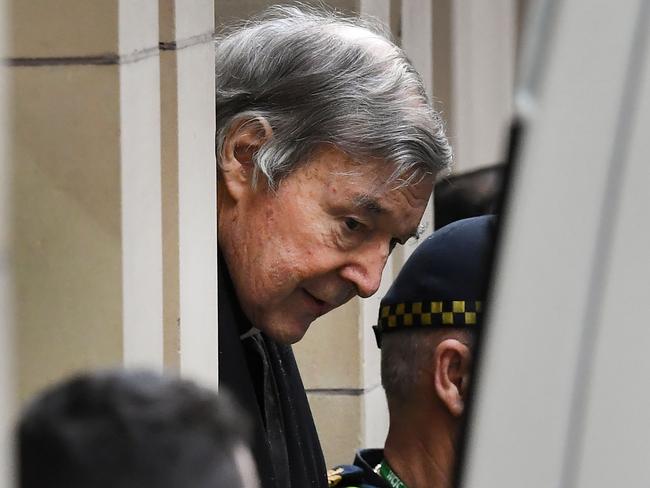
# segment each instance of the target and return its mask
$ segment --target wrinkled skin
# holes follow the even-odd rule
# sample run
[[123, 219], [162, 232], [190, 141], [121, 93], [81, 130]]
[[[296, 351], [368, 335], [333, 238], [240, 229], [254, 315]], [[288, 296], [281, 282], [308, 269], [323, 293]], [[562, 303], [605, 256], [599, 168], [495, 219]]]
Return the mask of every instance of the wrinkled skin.
[[241, 171], [235, 185], [225, 184], [219, 186], [219, 244], [225, 258], [244, 312], [255, 326], [279, 342], [292, 343], [300, 340], [315, 319], [346, 302], [356, 295], [367, 297], [376, 292], [380, 284], [381, 274], [391, 250], [396, 243], [402, 243], [415, 234], [432, 190], [434, 176], [428, 176], [408, 186], [397, 188], [397, 183], [385, 184], [394, 168], [382, 162], [355, 163], [339, 150], [330, 148], [321, 151], [283, 180], [274, 194], [261, 182], [255, 190], [246, 181], [246, 170]]

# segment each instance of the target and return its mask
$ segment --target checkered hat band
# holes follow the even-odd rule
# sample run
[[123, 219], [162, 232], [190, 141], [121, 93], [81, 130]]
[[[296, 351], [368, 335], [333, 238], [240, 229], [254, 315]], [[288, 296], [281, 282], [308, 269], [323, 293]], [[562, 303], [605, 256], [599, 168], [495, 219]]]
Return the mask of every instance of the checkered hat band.
[[382, 306], [380, 310], [379, 323], [382, 330], [387, 331], [393, 329], [415, 326], [476, 326], [480, 322], [483, 306], [482, 301], [452, 300], [439, 301], [405, 302]]

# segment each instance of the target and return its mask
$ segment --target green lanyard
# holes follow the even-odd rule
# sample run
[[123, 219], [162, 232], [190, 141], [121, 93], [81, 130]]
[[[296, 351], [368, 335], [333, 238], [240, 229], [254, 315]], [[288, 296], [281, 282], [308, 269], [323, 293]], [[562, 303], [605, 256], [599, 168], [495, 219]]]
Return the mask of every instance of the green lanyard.
[[387, 481], [391, 488], [408, 488], [401, 480], [393, 471], [388, 464], [384, 458], [381, 463], [379, 467], [379, 474], [383, 479]]

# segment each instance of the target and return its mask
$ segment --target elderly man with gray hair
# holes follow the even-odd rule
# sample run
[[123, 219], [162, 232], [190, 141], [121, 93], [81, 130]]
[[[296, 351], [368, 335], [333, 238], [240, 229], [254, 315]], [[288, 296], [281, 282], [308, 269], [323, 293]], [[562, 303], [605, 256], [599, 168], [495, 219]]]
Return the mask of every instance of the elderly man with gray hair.
[[402, 51], [391, 42], [382, 27], [368, 21], [305, 8], [274, 7], [259, 18], [230, 31], [216, 42], [216, 147], [218, 167], [219, 319], [220, 382], [229, 388], [253, 418], [255, 426], [254, 453], [264, 488], [327, 487], [325, 464], [300, 376], [290, 346], [303, 337], [311, 322], [356, 296], [368, 297], [378, 289], [382, 270], [393, 247], [416, 235], [437, 173], [450, 165], [451, 153], [439, 116], [432, 109], [421, 79]]

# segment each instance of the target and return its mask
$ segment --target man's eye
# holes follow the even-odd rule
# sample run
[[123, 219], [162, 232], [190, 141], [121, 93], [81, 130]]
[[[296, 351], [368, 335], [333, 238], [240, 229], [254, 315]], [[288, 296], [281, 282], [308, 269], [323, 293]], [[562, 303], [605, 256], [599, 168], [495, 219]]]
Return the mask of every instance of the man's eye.
[[348, 230], [353, 231], [357, 231], [361, 228], [362, 224], [360, 222], [353, 218], [346, 218], [345, 220], [345, 224]]

